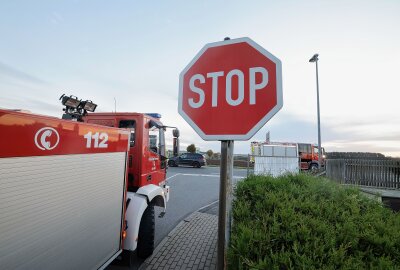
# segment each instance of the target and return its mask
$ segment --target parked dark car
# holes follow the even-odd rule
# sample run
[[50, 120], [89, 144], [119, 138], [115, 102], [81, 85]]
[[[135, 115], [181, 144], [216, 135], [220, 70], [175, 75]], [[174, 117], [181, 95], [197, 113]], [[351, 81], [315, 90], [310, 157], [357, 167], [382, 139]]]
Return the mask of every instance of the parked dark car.
[[184, 154], [179, 155], [181, 156], [173, 157], [169, 158], [168, 165], [171, 167], [176, 167], [180, 165], [192, 166], [195, 167], [199, 168], [206, 165], [205, 157], [201, 154], [195, 153], [186, 153]]

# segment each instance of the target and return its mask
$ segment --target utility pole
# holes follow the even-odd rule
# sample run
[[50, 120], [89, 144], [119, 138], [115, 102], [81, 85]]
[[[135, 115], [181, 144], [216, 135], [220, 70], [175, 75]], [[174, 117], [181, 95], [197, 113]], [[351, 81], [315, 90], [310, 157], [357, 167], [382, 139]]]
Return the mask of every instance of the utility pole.
[[320, 120], [320, 111], [319, 92], [319, 86], [318, 67], [318, 63], [319, 57], [318, 59], [319, 54], [314, 54], [312, 58], [308, 61], [311, 62], [315, 62], [316, 64], [316, 75], [317, 95], [317, 107], [318, 127], [318, 168], [321, 169], [322, 157], [321, 137]]

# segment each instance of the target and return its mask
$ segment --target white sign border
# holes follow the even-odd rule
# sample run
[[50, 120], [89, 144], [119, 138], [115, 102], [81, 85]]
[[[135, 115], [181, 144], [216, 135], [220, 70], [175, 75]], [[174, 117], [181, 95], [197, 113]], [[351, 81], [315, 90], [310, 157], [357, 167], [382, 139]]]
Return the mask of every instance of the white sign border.
[[[228, 140], [234, 140], [245, 141], [250, 139], [283, 107], [282, 77], [282, 65], [280, 60], [248, 37], [239, 38], [206, 44], [183, 70], [180, 74], [179, 79], [178, 113], [183, 117], [202, 139], [207, 141]], [[247, 43], [273, 62], [275, 63], [276, 67], [277, 104], [246, 134], [239, 135], [235, 134], [216, 135], [206, 135], [192, 120], [183, 110], [183, 80], [185, 74], [203, 54], [206, 50], [210, 48], [239, 43], [243, 42]]]

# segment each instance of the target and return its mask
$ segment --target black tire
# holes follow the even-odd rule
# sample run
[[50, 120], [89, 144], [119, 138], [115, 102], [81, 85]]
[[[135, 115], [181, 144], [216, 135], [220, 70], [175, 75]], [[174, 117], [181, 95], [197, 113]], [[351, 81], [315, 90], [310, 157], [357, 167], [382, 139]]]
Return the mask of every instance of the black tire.
[[318, 171], [319, 170], [318, 165], [318, 164], [313, 163], [310, 165], [310, 169], [309, 169], [311, 173], [314, 173]]
[[177, 167], [177, 165], [175, 161], [171, 160], [169, 160], [168, 163], [169, 166], [172, 167]]
[[201, 168], [201, 164], [198, 162], [193, 162], [193, 167], [200, 168]]
[[144, 212], [140, 223], [138, 239], [137, 252], [137, 256], [141, 258], [147, 258], [153, 253], [154, 249], [155, 227], [155, 220], [154, 207], [153, 205], [149, 205]]
[[126, 266], [130, 268], [132, 265], [132, 258], [131, 260], [133, 252], [129, 250], [123, 250], [121, 254], [121, 258], [120, 263], [122, 266]]

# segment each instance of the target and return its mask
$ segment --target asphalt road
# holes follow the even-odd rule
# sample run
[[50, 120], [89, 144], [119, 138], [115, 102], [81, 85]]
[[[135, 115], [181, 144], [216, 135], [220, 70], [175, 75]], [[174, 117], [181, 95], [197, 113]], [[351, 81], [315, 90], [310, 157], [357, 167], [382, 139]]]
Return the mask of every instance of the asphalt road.
[[[219, 167], [204, 167], [200, 168], [182, 167], [169, 167], [167, 174], [167, 181], [171, 188], [170, 200], [167, 205], [167, 214], [162, 218], [156, 218], [156, 237], [155, 242], [157, 246], [166, 235], [183, 219], [190, 214], [198, 209], [218, 200], [219, 193], [220, 169]], [[247, 171], [242, 169], [233, 169], [234, 182], [246, 176]], [[158, 208], [156, 212], [158, 217], [159, 212]]]
[[[167, 173], [167, 182], [170, 187], [170, 199], [167, 205], [167, 212], [163, 218], [157, 218], [162, 209], [156, 206], [156, 224], [155, 245], [157, 246], [180, 221], [195, 211], [218, 200], [219, 193], [220, 167], [204, 167], [200, 168], [184, 167], [169, 167]], [[234, 169], [233, 174], [233, 181], [235, 182], [246, 176], [247, 172], [245, 169]], [[129, 269], [128, 267], [124, 267], [112, 265], [106, 269], [111, 270], [116, 270]], [[130, 269], [137, 269], [140, 265], [142, 261], [136, 258], [136, 261]]]

